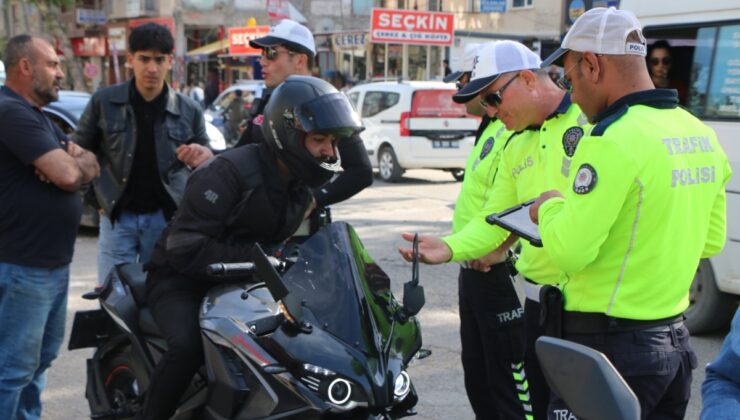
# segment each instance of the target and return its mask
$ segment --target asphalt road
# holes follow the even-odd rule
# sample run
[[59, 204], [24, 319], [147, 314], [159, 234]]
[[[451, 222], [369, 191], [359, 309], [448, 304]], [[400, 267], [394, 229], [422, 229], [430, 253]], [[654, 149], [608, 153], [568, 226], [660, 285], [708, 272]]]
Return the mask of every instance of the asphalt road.
[[[407, 172], [407, 176], [398, 184], [389, 184], [376, 180], [375, 184], [352, 199], [333, 208], [334, 219], [347, 221], [354, 226], [370, 254], [392, 279], [396, 296], [400, 298], [402, 285], [411, 276], [411, 266], [400, 258], [395, 248], [402, 244], [401, 232], [412, 231], [434, 234], [448, 233], [452, 214], [452, 206], [459, 191], [460, 184], [453, 181], [450, 174], [438, 171], [419, 170]], [[420, 397], [417, 420], [474, 419], [463, 388], [458, 327], [456, 278], [457, 266], [449, 264], [440, 266], [422, 266], [420, 272], [421, 281], [425, 289], [427, 303], [419, 315], [422, 327], [424, 347], [433, 351], [432, 357], [415, 362], [409, 371]], [[47, 386], [43, 395], [44, 407], [43, 418], [65, 420], [90, 418], [85, 397], [85, 359], [91, 355], [91, 349], [67, 351], [65, 347], [49, 372]], [[96, 280], [96, 232], [82, 230], [77, 241], [70, 288], [67, 329], [68, 336], [75, 310], [94, 309], [98, 303], [83, 300], [79, 296], [92, 288]], [[704, 377], [703, 367], [716, 356], [726, 331], [712, 335], [692, 338], [692, 343], [699, 358], [699, 368], [695, 370], [690, 404], [686, 419], [698, 419], [701, 407], [700, 385]]]

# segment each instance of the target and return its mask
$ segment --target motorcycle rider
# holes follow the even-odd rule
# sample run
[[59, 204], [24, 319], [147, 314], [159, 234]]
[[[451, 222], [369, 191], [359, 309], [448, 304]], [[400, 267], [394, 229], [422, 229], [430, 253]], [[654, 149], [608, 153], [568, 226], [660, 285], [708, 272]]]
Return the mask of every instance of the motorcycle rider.
[[[262, 142], [263, 111], [272, 99], [272, 90], [291, 75], [311, 75], [316, 52], [315, 41], [312, 33], [308, 28], [290, 19], [284, 19], [272, 28], [266, 36], [249, 41], [251, 47], [261, 49], [262, 53], [260, 61], [266, 88], [261, 97], [252, 103], [252, 112], [247, 118], [246, 126], [235, 147]], [[329, 182], [314, 191], [314, 205], [319, 208], [346, 200], [372, 184], [373, 171], [362, 139], [356, 135], [339, 143], [339, 153], [342, 159], [342, 172]]]
[[317, 188], [329, 180], [341, 166], [337, 151], [337, 143], [355, 135], [363, 129], [359, 118], [344, 95], [323, 80], [307, 76], [291, 76], [274, 91], [266, 108], [262, 132], [265, 142], [232, 149], [217, 156], [197, 169], [188, 181], [182, 203], [172, 221], [159, 238], [147, 270], [147, 302], [153, 313], [157, 325], [167, 341], [168, 349], [156, 367], [149, 385], [141, 419], [167, 419], [175, 412], [180, 397], [204, 360], [199, 324], [198, 309], [204, 295], [219, 279], [207, 277], [205, 270], [208, 265], [217, 262], [234, 262], [250, 260], [250, 249], [255, 242], [271, 244], [279, 243], [293, 234], [311, 209], [312, 195], [310, 188]]

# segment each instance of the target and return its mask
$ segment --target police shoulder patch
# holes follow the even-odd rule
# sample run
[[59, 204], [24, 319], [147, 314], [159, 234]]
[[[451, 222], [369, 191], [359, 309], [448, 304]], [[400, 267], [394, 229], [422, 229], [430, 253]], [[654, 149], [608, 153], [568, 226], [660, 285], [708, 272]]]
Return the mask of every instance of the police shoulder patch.
[[578, 170], [575, 177], [573, 187], [574, 192], [578, 194], [586, 194], [593, 190], [597, 182], [597, 175], [595, 169], [591, 165], [587, 164], [582, 164]]
[[481, 154], [480, 152], [479, 159], [481, 160], [485, 158], [491, 151], [493, 147], [494, 142], [494, 138], [493, 137], [489, 137], [485, 142], [482, 147]]
[[582, 128], [577, 126], [575, 126], [566, 130], [563, 136], [562, 141], [563, 147], [565, 152], [568, 157], [573, 157], [577, 147], [580, 140], [583, 136], [584, 132]]

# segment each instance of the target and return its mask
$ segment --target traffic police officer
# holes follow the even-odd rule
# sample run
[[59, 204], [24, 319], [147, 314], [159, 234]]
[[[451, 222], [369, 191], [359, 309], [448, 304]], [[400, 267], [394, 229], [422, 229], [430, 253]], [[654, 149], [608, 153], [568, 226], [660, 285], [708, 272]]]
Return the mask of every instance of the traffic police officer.
[[[690, 394], [691, 372], [697, 360], [689, 344], [689, 333], [682, 322], [682, 312], [688, 307], [689, 288], [700, 259], [717, 254], [724, 245], [726, 230], [726, 200], [724, 186], [731, 175], [730, 165], [712, 130], [679, 106], [675, 90], [655, 89], [645, 65], [645, 41], [638, 21], [630, 12], [596, 7], [580, 17], [564, 38], [560, 49], [546, 60], [545, 66], [564, 55], [565, 77], [572, 83], [573, 97], [595, 125], [582, 140], [572, 166], [574, 170], [564, 198], [555, 190], [542, 194], [529, 213], [538, 224], [546, 254], [566, 273], [562, 287], [565, 303], [562, 324], [564, 338], [595, 348], [608, 356], [640, 400], [643, 418], [683, 418]], [[548, 410], [551, 418], [571, 418], [564, 402], [554, 395]]]
[[[442, 239], [424, 235], [420, 237], [419, 248], [422, 260], [429, 263], [478, 259], [473, 265], [484, 270], [491, 261], [498, 261], [513, 242], [514, 236], [500, 228], [488, 225], [485, 220], [486, 215], [501, 211], [537, 197], [544, 190], [566, 187], [571, 168], [570, 164], [583, 131], [580, 126], [588, 122], [577, 106], [571, 103], [569, 95], [554, 84], [545, 71], [539, 69], [542, 60], [522, 43], [502, 41], [486, 45], [480, 52], [470, 83], [455, 96], [455, 100], [463, 102], [479, 96], [489, 113], [505, 123], [507, 129], [517, 133], [504, 143], [499, 165], [496, 169], [487, 205], [471, 218], [462, 230]], [[545, 418], [549, 392], [533, 350], [535, 339], [541, 335], [539, 323], [539, 284], [554, 284], [559, 281], [560, 272], [540, 248], [536, 248], [525, 242], [516, 265], [517, 270], [528, 280], [525, 285], [527, 295], [523, 320], [526, 325], [525, 375], [520, 374], [523, 383], [526, 378], [535, 419]], [[522, 312], [495, 314], [496, 319], [522, 319]], [[410, 258], [410, 250], [402, 248], [401, 253], [406, 259]], [[406, 239], [413, 237], [403, 234]]]
[[[522, 309], [505, 262], [498, 261], [485, 272], [478, 271], [462, 263], [458, 278], [458, 285], [460, 322], [461, 354], [466, 392], [477, 419], [523, 419], [525, 415], [524, 403], [520, 401], [512, 366], [522, 366], [524, 347], [524, 331], [521, 319], [511, 318], [501, 320], [495, 316], [501, 313], [520, 313]], [[459, 232], [483, 208], [490, 192], [503, 144], [512, 135], [500, 120], [493, 118], [484, 118], [481, 123], [475, 145], [468, 158], [465, 170], [465, 175], [455, 206], [452, 227], [453, 232]], [[443, 79], [447, 82], [457, 81], [459, 89], [464, 87], [469, 80], [476, 56], [481, 48], [481, 44], [466, 44], [461, 69]], [[479, 113], [483, 111], [476, 101], [469, 101], [466, 105], [470, 113]]]

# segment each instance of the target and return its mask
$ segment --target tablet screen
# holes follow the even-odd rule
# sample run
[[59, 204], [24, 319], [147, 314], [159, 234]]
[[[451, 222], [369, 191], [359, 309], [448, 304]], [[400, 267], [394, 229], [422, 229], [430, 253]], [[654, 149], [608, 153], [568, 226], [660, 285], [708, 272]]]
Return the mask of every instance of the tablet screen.
[[542, 243], [537, 225], [532, 222], [529, 216], [529, 206], [534, 202], [530, 201], [517, 206], [497, 214], [493, 214], [487, 217], [487, 222], [498, 225], [507, 230], [508, 230], [522, 238], [527, 240], [534, 246], [541, 247]]
[[529, 213], [529, 206], [522, 206], [521, 208], [508, 214], [499, 217], [503, 222], [516, 228], [523, 233], [532, 238], [540, 238], [538, 226], [532, 222]]

